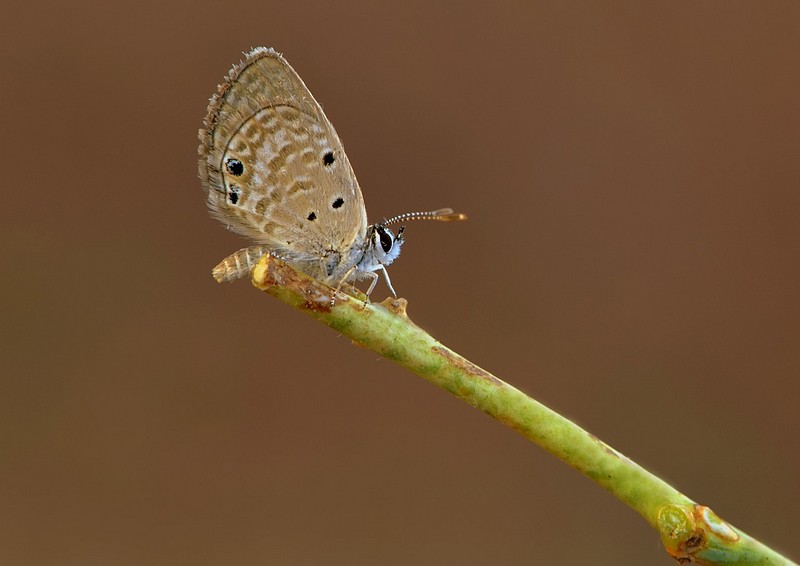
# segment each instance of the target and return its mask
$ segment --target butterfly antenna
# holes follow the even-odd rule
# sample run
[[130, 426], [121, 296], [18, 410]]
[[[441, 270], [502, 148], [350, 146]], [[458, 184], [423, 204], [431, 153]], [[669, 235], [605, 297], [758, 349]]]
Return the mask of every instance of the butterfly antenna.
[[435, 211], [423, 212], [417, 212], [405, 213], [388, 219], [380, 224], [387, 226], [393, 224], [410, 220], [427, 220], [452, 221], [467, 220], [467, 215], [460, 213], [455, 213], [451, 208], [443, 208]]

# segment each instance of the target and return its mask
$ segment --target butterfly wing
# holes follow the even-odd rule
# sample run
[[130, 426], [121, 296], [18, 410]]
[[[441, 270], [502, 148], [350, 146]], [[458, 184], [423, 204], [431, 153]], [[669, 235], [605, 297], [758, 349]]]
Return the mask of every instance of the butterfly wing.
[[[263, 245], [276, 254], [299, 263], [312, 275], [325, 279], [350, 267], [366, 233], [367, 221], [362, 193], [338, 135], [307, 87], [281, 55], [271, 49], [257, 48], [246, 54], [245, 60], [233, 68], [210, 102], [200, 137], [199, 177], [207, 193], [210, 212], [233, 230]], [[327, 261], [328, 268], [318, 268]]]

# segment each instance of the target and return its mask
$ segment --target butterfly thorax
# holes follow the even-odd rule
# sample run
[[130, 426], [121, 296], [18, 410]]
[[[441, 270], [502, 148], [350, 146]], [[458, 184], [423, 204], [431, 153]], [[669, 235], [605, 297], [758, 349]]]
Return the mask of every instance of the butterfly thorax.
[[365, 245], [362, 239], [358, 239], [354, 246], [347, 250], [335, 249], [321, 249], [319, 253], [311, 256], [304, 254], [299, 254], [294, 251], [278, 250], [271, 253], [287, 261], [300, 270], [318, 280], [334, 286], [345, 280], [352, 280], [359, 269], [358, 265], [362, 262], [365, 255]]

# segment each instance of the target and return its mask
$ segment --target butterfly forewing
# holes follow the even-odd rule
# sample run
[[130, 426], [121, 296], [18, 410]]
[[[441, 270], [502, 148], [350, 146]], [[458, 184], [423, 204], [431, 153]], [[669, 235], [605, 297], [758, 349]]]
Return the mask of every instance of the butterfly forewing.
[[[265, 245], [273, 252], [306, 264], [306, 270], [321, 278], [331, 277], [332, 266], [352, 261], [348, 254], [363, 241], [367, 226], [363, 197], [338, 135], [301, 79], [281, 56], [271, 49], [258, 48], [248, 53], [244, 62], [233, 68], [211, 101], [200, 137], [200, 176], [208, 195], [208, 204], [213, 214], [235, 231]], [[328, 262], [327, 267], [314, 274], [321, 262]]]

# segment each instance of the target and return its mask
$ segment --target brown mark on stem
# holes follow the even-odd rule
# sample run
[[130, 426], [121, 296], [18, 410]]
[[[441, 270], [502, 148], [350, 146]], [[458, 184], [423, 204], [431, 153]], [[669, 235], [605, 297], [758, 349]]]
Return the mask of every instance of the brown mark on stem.
[[740, 539], [740, 535], [727, 523], [706, 506], [700, 505], [694, 505], [691, 509], [691, 520], [694, 526], [692, 530], [684, 540], [680, 541], [674, 549], [667, 551], [680, 563], [687, 563], [696, 561], [697, 553], [709, 547], [709, 539], [721, 539], [728, 543], [735, 542]]
[[621, 458], [621, 456], [618, 452], [601, 440], [594, 435], [587, 432], [588, 436], [596, 443], [600, 446], [602, 450], [608, 454], [617, 458]]
[[705, 534], [703, 530], [697, 527], [686, 540], [679, 545], [678, 554], [676, 558], [679, 563], [692, 562], [694, 554], [705, 546]]
[[332, 309], [330, 294], [334, 291], [330, 288], [328, 292], [321, 290], [316, 282], [301, 281], [299, 286], [295, 287], [305, 298], [304, 308], [309, 311], [320, 313], [330, 313]]
[[504, 382], [485, 370], [441, 346], [433, 346], [432, 351], [446, 359], [449, 364], [463, 371], [469, 375], [487, 380], [498, 386], [504, 386]]
[[320, 313], [329, 313], [332, 307], [330, 297], [333, 289], [315, 280], [304, 277], [285, 263], [267, 254], [254, 268], [252, 278], [254, 285], [261, 289], [269, 292], [282, 287], [292, 291], [304, 298], [302, 308], [308, 311]]
[[380, 303], [381, 305], [394, 314], [395, 314], [404, 318], [408, 318], [407, 311], [407, 307], [408, 303], [406, 299], [402, 298], [395, 298], [389, 297]]

